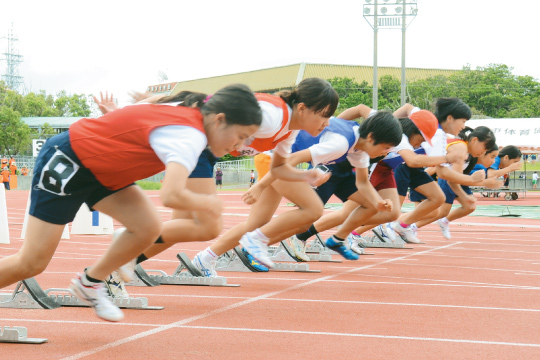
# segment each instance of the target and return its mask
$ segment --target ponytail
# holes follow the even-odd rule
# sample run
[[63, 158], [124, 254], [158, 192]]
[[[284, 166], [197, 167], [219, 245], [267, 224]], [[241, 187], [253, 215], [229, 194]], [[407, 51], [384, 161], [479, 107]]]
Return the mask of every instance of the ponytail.
[[201, 108], [205, 99], [207, 98], [207, 95], [202, 93], [189, 91], [182, 91], [177, 94], [163, 97], [156, 102], [159, 103], [171, 103], [180, 102], [179, 106], [192, 107]]
[[329, 117], [333, 115], [337, 108], [339, 101], [339, 97], [336, 91], [328, 81], [318, 78], [308, 78], [303, 80], [292, 90], [282, 90], [274, 95], [280, 96], [292, 109], [296, 103], [304, 103], [308, 108], [316, 113], [320, 113], [323, 117]]
[[226, 118], [226, 122], [230, 125], [235, 124], [247, 126], [252, 125], [260, 126], [262, 122], [262, 112], [258, 102], [250, 88], [242, 84], [235, 84], [224, 87], [210, 97], [204, 96], [199, 102], [203, 104], [200, 107], [202, 115], [224, 113]]
[[494, 133], [488, 127], [484, 126], [479, 126], [474, 129], [470, 128], [471, 127], [466, 127], [458, 134], [458, 138], [468, 142], [473, 138], [477, 138], [481, 142], [485, 144], [485, 149], [490, 149], [494, 146], [496, 141]]
[[522, 154], [520, 150], [516, 146], [510, 145], [509, 145], [505, 147], [499, 152], [499, 157], [502, 158], [508, 155], [508, 158], [511, 160], [518, 158], [521, 158]]

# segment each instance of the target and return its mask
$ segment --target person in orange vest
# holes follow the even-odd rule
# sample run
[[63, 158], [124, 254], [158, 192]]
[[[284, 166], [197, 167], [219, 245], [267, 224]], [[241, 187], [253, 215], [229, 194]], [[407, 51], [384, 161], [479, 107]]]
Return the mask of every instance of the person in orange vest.
[[17, 167], [14, 159], [12, 162], [10, 159], [9, 169], [11, 173], [11, 175], [18, 175], [16, 174], [17, 168]]
[[28, 174], [28, 168], [25, 166], [24, 165], [21, 169], [21, 175], [23, 176], [27, 176]]
[[8, 162], [9, 167], [11, 167], [12, 164], [16, 164], [14, 163], [16, 162], [14, 156], [11, 156], [11, 157]]
[[6, 165], [1, 172], [2, 180], [6, 190], [10, 190], [10, 186], [9, 182], [10, 178], [10, 173]]

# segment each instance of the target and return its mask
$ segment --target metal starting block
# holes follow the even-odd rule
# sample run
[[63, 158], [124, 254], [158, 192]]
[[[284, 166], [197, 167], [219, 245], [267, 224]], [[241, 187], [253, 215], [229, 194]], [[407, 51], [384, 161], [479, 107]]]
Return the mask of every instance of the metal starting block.
[[145, 270], [138, 264], [135, 269], [136, 279], [125, 285], [138, 286], [176, 285], [216, 286], [227, 286], [231, 287], [241, 286], [238, 284], [227, 284], [227, 279], [221, 276], [215, 277], [205, 277], [192, 263], [188, 256], [184, 253], [180, 253], [176, 255], [180, 262], [180, 263], [172, 275], [167, 274], [161, 270]]
[[218, 257], [216, 264], [216, 270], [220, 271], [241, 272], [260, 272], [252, 266], [247, 258], [243, 253], [240, 247], [237, 247], [233, 249]]
[[[216, 266], [216, 270], [221, 271], [233, 271], [256, 272], [260, 272], [251, 265], [248, 259], [243, 252], [241, 247], [239, 246], [223, 255], [218, 258]], [[319, 270], [309, 270], [309, 265], [306, 263], [291, 263], [275, 262], [273, 268], [269, 270], [274, 271], [283, 271], [306, 272], [322, 272]], [[275, 261], [296, 261], [287, 254], [278, 254], [279, 250], [279, 246], [277, 247], [269, 247], [269, 254], [274, 254], [280, 259]], [[280, 260], [282, 259], [287, 259], [287, 255], [289, 260]]]
[[387, 242], [380, 238], [376, 234], [374, 235], [364, 237], [365, 241], [359, 241], [358, 243], [360, 247], [367, 248], [390, 248], [405, 249], [406, 244], [401, 238], [396, 240], [395, 242]]
[[11, 327], [5, 326], [4, 328], [0, 327], [0, 343], [8, 343], [31, 344], [40, 344], [44, 343], [48, 341], [48, 339], [40, 338], [27, 338], [27, 329], [24, 327]]
[[[342, 260], [333, 260], [331, 255], [339, 255], [338, 253], [326, 247], [324, 242], [317, 233], [314, 240], [310, 243], [306, 245], [306, 253], [312, 261], [331, 262], [342, 262]], [[362, 248], [362, 254], [365, 254], [365, 252]]]
[[274, 262], [274, 266], [271, 270], [285, 271], [306, 272], [322, 272], [319, 270], [309, 270], [309, 265], [305, 262], [301, 261], [294, 256], [294, 252], [293, 250], [286, 241], [281, 241], [278, 246], [270, 246], [268, 249], [270, 259]]
[[[72, 293], [70, 289], [61, 289], [55, 288], [43, 290], [34, 278], [30, 278], [19, 282], [14, 292], [10, 295], [0, 295], [0, 307], [7, 308], [47, 309], [54, 309], [62, 306], [81, 307], [88, 307], [90, 306], [82, 302]], [[147, 298], [111, 298], [111, 302], [120, 308], [146, 310], [160, 310], [165, 307], [153, 306], [148, 306], [148, 302]]]

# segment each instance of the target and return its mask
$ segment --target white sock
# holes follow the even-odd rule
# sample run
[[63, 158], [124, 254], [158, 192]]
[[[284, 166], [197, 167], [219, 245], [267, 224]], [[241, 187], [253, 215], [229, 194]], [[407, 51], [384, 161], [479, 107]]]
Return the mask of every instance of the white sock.
[[264, 243], [268, 244], [269, 240], [269, 238], [261, 232], [261, 231], [259, 228], [249, 233], [249, 235], [253, 237], [257, 237], [259, 239]]
[[212, 251], [210, 247], [207, 247], [203, 253], [205, 254], [203, 255], [207, 255], [213, 258], [217, 258], [218, 256]]
[[443, 221], [441, 222], [448, 224], [449, 222], [447, 218], [445, 217], [444, 217], [439, 221]]

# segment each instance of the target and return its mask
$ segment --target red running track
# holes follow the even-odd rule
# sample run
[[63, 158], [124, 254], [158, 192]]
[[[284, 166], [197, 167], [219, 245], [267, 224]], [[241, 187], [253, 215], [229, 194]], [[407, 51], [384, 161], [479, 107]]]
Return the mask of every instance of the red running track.
[[[165, 310], [125, 310], [126, 318], [121, 324], [100, 321], [89, 308], [61, 308], [53, 310], [37, 310], [0, 308], [0, 326], [26, 326], [30, 337], [48, 338], [50, 342], [40, 345], [0, 344], [0, 359], [236, 359], [240, 358], [275, 359], [539, 359], [540, 349], [540, 221], [515, 218], [489, 218], [467, 217], [455, 226], [452, 241], [445, 240], [435, 226], [428, 226], [419, 236], [427, 244], [415, 245], [413, 249], [371, 249], [357, 261], [334, 263], [310, 262], [309, 267], [321, 273], [277, 272], [264, 273], [222, 272], [230, 284], [241, 284], [239, 287], [169, 286], [128, 288], [130, 295], [147, 297], [151, 306], [164, 306]], [[43, 288], [65, 288], [74, 274], [93, 262], [109, 244], [110, 236], [71, 235], [71, 239], [62, 241], [46, 272], [36, 277]], [[0, 244], [0, 257], [16, 253], [23, 242], [19, 239], [28, 193], [23, 191], [7, 192], [8, 217], [11, 245]], [[160, 269], [172, 274], [177, 265], [176, 252], [185, 252], [191, 257], [209, 243], [184, 243], [144, 263], [147, 269]], [[219, 193], [226, 202], [224, 230], [244, 220], [249, 208], [240, 201], [241, 192], [224, 191]], [[539, 206], [540, 196], [527, 195], [527, 200]], [[157, 192], [148, 192], [159, 207]], [[161, 208], [165, 220], [171, 215], [166, 208]], [[278, 212], [288, 210], [284, 201]], [[12, 286], [0, 291], [7, 294]], [[510, 202], [517, 205], [520, 200]]]

